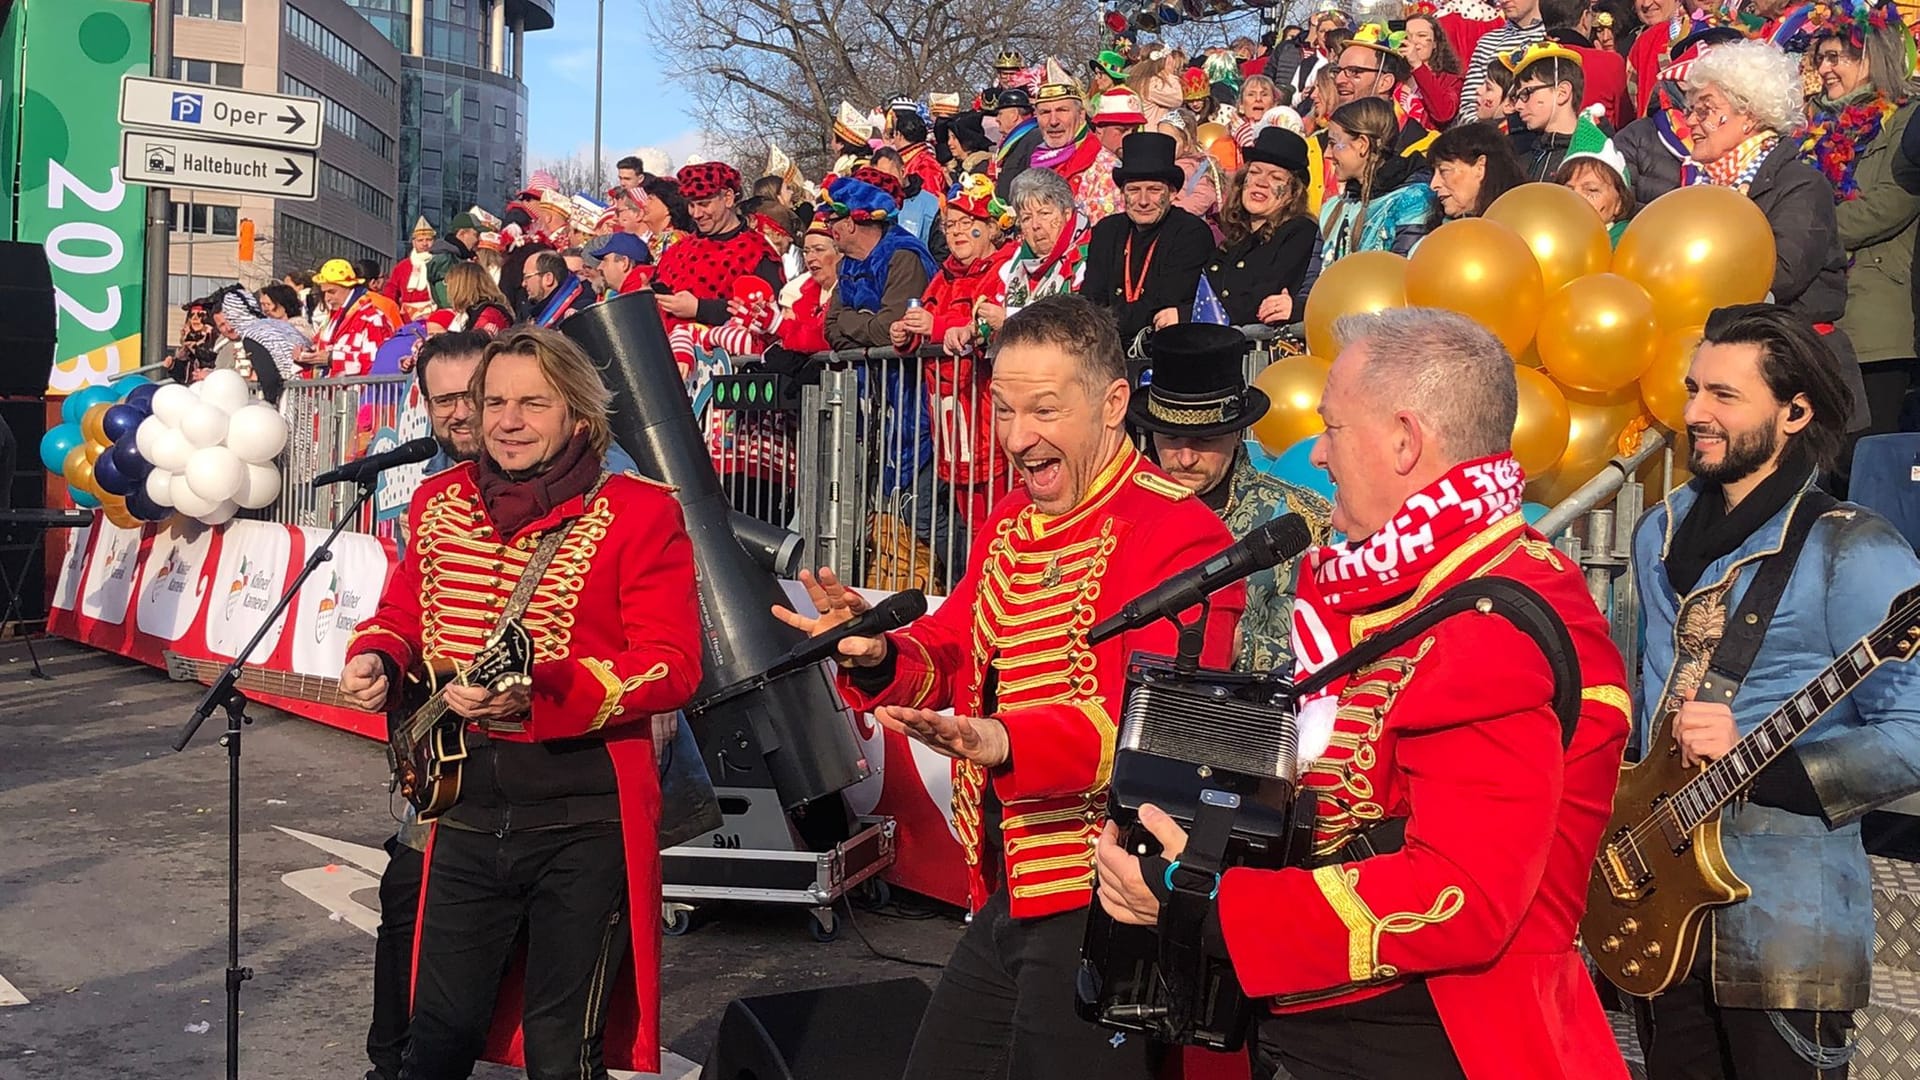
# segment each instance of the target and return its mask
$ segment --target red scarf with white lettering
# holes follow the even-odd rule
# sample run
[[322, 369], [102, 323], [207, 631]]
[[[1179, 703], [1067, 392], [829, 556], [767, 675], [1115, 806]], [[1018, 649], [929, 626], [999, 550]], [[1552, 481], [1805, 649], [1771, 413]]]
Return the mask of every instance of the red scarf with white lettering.
[[[1352, 648], [1351, 622], [1355, 617], [1401, 599], [1453, 551], [1479, 533], [1521, 509], [1525, 476], [1512, 454], [1504, 453], [1457, 464], [1439, 479], [1409, 497], [1385, 526], [1367, 538], [1311, 549], [1307, 554], [1309, 572], [1300, 575], [1293, 617], [1296, 677], [1302, 679]], [[1303, 760], [1318, 754], [1325, 744], [1314, 745], [1307, 720], [1309, 702], [1301, 702]], [[1339, 694], [1345, 680], [1338, 680], [1313, 701], [1328, 701]]]

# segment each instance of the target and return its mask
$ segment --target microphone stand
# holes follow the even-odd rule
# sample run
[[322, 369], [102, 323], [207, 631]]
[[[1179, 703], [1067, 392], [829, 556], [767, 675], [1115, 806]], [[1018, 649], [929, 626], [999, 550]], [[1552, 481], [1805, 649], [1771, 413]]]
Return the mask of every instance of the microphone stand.
[[241, 985], [253, 977], [252, 969], [239, 965], [240, 801], [240, 767], [243, 725], [253, 722], [245, 713], [246, 698], [236, 687], [242, 667], [290, 605], [300, 588], [319, 566], [332, 559], [331, 546], [373, 496], [378, 475], [369, 475], [358, 482], [358, 494], [321, 544], [316, 547], [244, 648], [239, 651], [209, 688], [171, 747], [177, 752], [185, 749], [205, 720], [218, 708], [226, 713], [227, 726], [219, 741], [228, 751], [228, 811], [227, 965], [225, 973], [226, 1035], [225, 1072], [226, 1080], [239, 1080], [239, 1027]]

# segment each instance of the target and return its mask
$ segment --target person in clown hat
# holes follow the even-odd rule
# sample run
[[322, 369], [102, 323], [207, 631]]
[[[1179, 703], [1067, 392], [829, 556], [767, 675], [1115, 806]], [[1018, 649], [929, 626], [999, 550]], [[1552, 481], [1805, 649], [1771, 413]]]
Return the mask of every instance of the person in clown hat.
[[334, 377], [364, 375], [371, 370], [377, 350], [397, 331], [394, 323], [372, 300], [363, 278], [346, 259], [329, 259], [314, 277], [314, 284], [321, 292], [330, 314], [311, 348], [295, 359], [308, 371]]
[[1098, 96], [1090, 122], [1094, 137], [1101, 147], [1079, 191], [1078, 204], [1089, 221], [1095, 223], [1119, 210], [1122, 202], [1118, 185], [1113, 180], [1113, 173], [1121, 164], [1121, 151], [1126, 136], [1143, 129], [1147, 119], [1139, 99], [1128, 88], [1116, 87]]
[[398, 305], [405, 321], [413, 321], [423, 317], [434, 309], [427, 270], [436, 236], [436, 229], [421, 215], [412, 230], [410, 251], [406, 257], [395, 264], [381, 292]]

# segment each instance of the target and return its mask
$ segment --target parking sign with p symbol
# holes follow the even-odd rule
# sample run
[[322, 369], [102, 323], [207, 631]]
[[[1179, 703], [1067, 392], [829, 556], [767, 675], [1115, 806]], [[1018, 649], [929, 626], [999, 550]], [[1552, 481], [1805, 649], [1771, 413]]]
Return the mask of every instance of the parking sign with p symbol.
[[201, 95], [196, 93], [177, 92], [172, 95], [172, 119], [177, 122], [201, 123], [202, 99]]

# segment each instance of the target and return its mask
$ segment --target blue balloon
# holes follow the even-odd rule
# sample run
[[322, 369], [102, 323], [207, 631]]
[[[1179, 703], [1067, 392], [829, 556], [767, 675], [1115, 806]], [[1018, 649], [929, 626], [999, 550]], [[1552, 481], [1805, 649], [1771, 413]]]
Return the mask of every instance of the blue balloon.
[[153, 522], [163, 520], [173, 512], [168, 508], [162, 507], [151, 499], [146, 493], [143, 485], [137, 485], [126, 498], [126, 504], [129, 512], [139, 520]]
[[65, 423], [78, 424], [87, 410], [96, 404], [111, 404], [118, 401], [118, 393], [106, 386], [95, 385], [87, 387], [68, 396], [62, 405], [62, 418]]
[[94, 464], [94, 475], [96, 484], [106, 493], [124, 497], [132, 491], [137, 482], [126, 476], [118, 469], [112, 454], [103, 452]]
[[139, 453], [134, 435], [130, 434], [117, 441], [104, 457], [112, 457], [119, 472], [126, 477], [143, 482], [153, 467]]
[[40, 458], [45, 468], [51, 473], [58, 475], [62, 473], [65, 459], [72, 449], [82, 444], [84, 437], [78, 423], [64, 423], [47, 430], [39, 445]]
[[99, 500], [90, 493], [81, 490], [68, 484], [69, 496], [76, 506], [87, 509], [97, 508], [101, 505]]
[[151, 382], [144, 382], [132, 389], [124, 400], [124, 404], [137, 409], [144, 415], [150, 415], [152, 398], [159, 388], [159, 385]]
[[135, 407], [120, 402], [110, 407], [103, 417], [102, 424], [104, 432], [109, 440], [117, 442], [124, 438], [130, 438], [135, 430], [145, 418], [145, 414]]
[[1283, 481], [1314, 491], [1328, 498], [1333, 498], [1334, 485], [1326, 471], [1312, 464], [1310, 458], [1319, 436], [1313, 436], [1303, 440], [1286, 449], [1276, 461], [1271, 473]]
[[1525, 502], [1522, 508], [1523, 517], [1529, 525], [1535, 524], [1552, 509], [1547, 505], [1535, 502]]
[[141, 375], [128, 375], [114, 381], [108, 385], [116, 393], [116, 400], [124, 401], [134, 390], [143, 385], [152, 386], [152, 381]]

